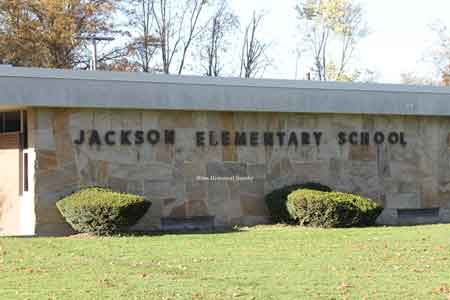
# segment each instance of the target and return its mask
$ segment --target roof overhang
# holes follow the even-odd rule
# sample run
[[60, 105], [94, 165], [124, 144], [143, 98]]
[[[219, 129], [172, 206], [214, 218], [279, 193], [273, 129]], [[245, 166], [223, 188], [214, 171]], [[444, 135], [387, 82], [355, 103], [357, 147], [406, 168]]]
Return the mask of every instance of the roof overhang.
[[26, 106], [19, 106], [15, 105], [17, 106], [11, 105], [0, 105], [0, 112], [11, 111], [23, 110], [27, 108]]
[[141, 73], [102, 72], [6, 67], [0, 69], [0, 107], [40, 107], [115, 108], [169, 110], [234, 111], [265, 112], [339, 113], [359, 114], [427, 115], [450, 116], [450, 89], [437, 87], [378, 84], [325, 82], [305, 81], [227, 78], [215, 78], [188, 76], [154, 75]]

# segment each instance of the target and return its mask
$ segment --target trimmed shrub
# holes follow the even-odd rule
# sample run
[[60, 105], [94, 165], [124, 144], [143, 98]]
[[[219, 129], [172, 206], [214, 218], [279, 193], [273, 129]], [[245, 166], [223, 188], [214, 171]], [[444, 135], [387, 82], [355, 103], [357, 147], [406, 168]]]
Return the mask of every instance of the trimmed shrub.
[[288, 197], [287, 205], [287, 209], [291, 219], [297, 224], [304, 226], [323, 227], [325, 228], [336, 227], [370, 226], [375, 224], [376, 219], [383, 209], [372, 200], [356, 195], [337, 192], [324, 192], [305, 189], [301, 189], [291, 193]]
[[86, 188], [60, 200], [56, 204], [59, 210], [66, 220], [76, 231], [84, 233], [94, 233], [98, 235], [107, 235], [122, 231], [126, 228], [135, 224], [147, 211], [151, 207], [151, 202], [146, 201], [143, 197], [131, 194], [117, 193], [109, 189], [101, 188]]
[[308, 182], [306, 183], [289, 185], [273, 191], [265, 196], [265, 201], [269, 211], [271, 217], [274, 222], [279, 223], [292, 223], [292, 220], [286, 206], [287, 198], [290, 193], [299, 189], [308, 189], [321, 191], [326, 192], [331, 192], [331, 188], [322, 184], [313, 182]]
[[[361, 214], [357, 226], [372, 226], [375, 224], [376, 220], [383, 210], [383, 207], [372, 200], [361, 196], [351, 195], [354, 197], [350, 197], [352, 202], [357, 206]], [[352, 194], [343, 194], [346, 195], [350, 195]], [[344, 193], [339, 193], [342, 194]]]

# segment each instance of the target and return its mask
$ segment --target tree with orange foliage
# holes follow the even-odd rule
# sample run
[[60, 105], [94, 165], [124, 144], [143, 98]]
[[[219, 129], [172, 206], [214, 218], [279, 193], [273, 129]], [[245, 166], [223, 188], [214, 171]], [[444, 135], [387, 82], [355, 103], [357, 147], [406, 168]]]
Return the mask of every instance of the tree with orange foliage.
[[442, 71], [441, 78], [441, 84], [444, 86], [450, 86], [450, 66], [448, 66]]
[[113, 26], [111, 20], [116, 7], [116, 0], [9, 0], [0, 2], [0, 62], [20, 66], [27, 66], [57, 68], [73, 68], [87, 60], [86, 45], [88, 41], [76, 38], [80, 36], [111, 32]]

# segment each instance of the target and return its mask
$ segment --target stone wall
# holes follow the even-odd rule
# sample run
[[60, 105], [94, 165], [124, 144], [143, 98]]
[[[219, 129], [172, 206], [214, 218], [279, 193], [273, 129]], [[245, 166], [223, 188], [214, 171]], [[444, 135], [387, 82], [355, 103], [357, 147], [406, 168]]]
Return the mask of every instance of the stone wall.
[[[397, 223], [397, 208], [442, 208], [439, 221], [446, 221], [450, 202], [450, 119], [433, 117], [345, 115], [270, 113], [161, 111], [62, 109], [35, 109], [35, 128], [33, 135], [36, 152], [36, 234], [57, 234], [70, 232], [56, 209], [55, 201], [85, 185], [111, 186], [114, 190], [142, 194], [154, 204], [136, 229], [161, 229], [161, 218], [183, 219], [201, 216], [213, 216], [215, 226], [264, 223], [269, 219], [263, 196], [274, 189], [294, 182], [317, 181], [340, 191], [352, 192], [371, 197], [387, 207], [379, 220], [383, 223]], [[196, 131], [235, 131], [318, 131], [323, 132], [320, 147], [314, 144], [294, 146], [211, 146], [197, 147], [196, 142]], [[94, 129], [101, 133], [111, 130], [155, 130], [176, 129], [176, 145], [156, 144], [100, 146], [78, 145], [73, 144], [82, 129], [88, 131]], [[355, 145], [338, 143], [337, 136], [340, 131], [404, 132], [407, 144]], [[233, 175], [253, 177], [253, 181], [212, 181], [198, 180], [198, 176], [229, 176]]]

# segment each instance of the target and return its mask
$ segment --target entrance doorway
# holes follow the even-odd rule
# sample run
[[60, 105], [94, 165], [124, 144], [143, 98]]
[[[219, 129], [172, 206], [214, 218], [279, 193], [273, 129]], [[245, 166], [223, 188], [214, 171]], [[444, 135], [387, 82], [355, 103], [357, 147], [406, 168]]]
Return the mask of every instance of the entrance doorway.
[[24, 196], [27, 192], [29, 188], [29, 180], [28, 175], [29, 161], [27, 149], [28, 148], [27, 133], [27, 116], [26, 111], [0, 111], [0, 235], [19, 235], [24, 234], [24, 213], [28, 205], [23, 201], [26, 200]]

